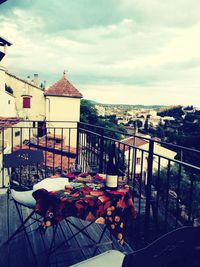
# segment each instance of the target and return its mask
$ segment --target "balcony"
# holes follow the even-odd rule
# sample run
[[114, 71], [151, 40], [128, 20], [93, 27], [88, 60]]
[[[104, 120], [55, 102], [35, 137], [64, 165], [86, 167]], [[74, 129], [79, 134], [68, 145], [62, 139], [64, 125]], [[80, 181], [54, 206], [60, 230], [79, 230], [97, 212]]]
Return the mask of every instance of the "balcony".
[[[0, 217], [0, 260], [1, 266], [35, 266], [24, 236], [20, 235], [7, 247], [2, 244], [6, 240], [8, 233], [12, 233], [19, 223], [15, 210], [12, 203], [7, 202], [6, 189], [8, 185], [7, 171], [2, 167], [2, 155], [21, 148], [40, 149], [44, 152], [44, 163], [43, 168], [39, 170], [43, 179], [59, 172], [63, 175], [67, 173], [74, 162], [81, 164], [84, 172], [88, 165], [95, 164], [99, 167], [99, 173], [106, 173], [109, 150], [114, 143], [117, 151], [116, 155], [119, 169], [121, 173], [119, 179], [130, 186], [132, 190], [134, 203], [137, 213], [137, 217], [133, 223], [126, 228], [126, 244], [123, 248], [114, 240], [115, 248], [128, 252], [145, 246], [163, 234], [173, 229], [186, 225], [199, 225], [200, 219], [200, 167], [195, 165], [193, 158], [200, 158], [200, 151], [165, 143], [139, 135], [133, 136], [103, 128], [76, 122], [40, 122], [24, 121], [14, 126], [1, 129], [0, 159], [2, 168], [0, 174]], [[92, 256], [92, 249], [78, 250], [81, 245], [90, 243], [81, 235], [71, 241], [71, 246], [77, 248], [67, 254], [65, 248], [51, 256], [51, 266], [67, 266]], [[35, 228], [31, 227], [29, 233], [32, 242], [42, 266], [45, 255], [45, 248], [49, 245], [52, 229], [43, 237], [34, 233]], [[95, 225], [90, 234], [97, 238], [101, 229], [101, 225]], [[77, 230], [63, 223], [64, 231], [67, 235]], [[87, 223], [74, 218], [70, 218], [78, 225], [84, 225]], [[100, 248], [98, 252], [110, 249], [110, 244]], [[187, 154], [191, 155], [191, 161], [185, 160]], [[22, 208], [23, 215], [27, 213], [27, 208]], [[109, 241], [109, 232], [104, 238]], [[59, 232], [58, 239], [62, 238]]]

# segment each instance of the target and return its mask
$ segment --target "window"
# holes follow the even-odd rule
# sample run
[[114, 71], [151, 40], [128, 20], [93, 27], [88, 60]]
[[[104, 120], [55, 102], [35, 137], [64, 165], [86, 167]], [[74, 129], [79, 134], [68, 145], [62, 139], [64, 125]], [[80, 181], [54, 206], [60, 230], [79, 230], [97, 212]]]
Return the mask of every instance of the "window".
[[12, 103], [10, 102], [12, 101], [8, 100], [8, 104]]
[[140, 158], [138, 156], [136, 159], [136, 164], [139, 165], [140, 165]]
[[23, 108], [29, 108], [31, 107], [30, 103], [31, 104], [30, 102], [31, 98], [29, 97], [23, 97]]
[[15, 133], [15, 137], [20, 136], [20, 131], [16, 131]]

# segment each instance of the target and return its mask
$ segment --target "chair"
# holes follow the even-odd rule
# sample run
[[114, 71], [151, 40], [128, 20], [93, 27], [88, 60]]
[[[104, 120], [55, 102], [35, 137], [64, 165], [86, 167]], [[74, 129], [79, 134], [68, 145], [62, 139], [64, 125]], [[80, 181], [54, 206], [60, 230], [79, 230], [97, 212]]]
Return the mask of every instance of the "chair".
[[[4, 168], [7, 168], [9, 177], [9, 185], [7, 193], [8, 197], [8, 239], [5, 243], [9, 243], [16, 235], [22, 231], [24, 232], [33, 254], [34, 256], [34, 252], [26, 230], [27, 226], [27, 222], [31, 219], [38, 222], [37, 216], [33, 217], [34, 214], [35, 200], [32, 196], [32, 188], [34, 183], [40, 180], [39, 173], [42, 173], [39, 169], [39, 164], [43, 164], [43, 152], [39, 150], [21, 149], [9, 154], [5, 154], [3, 157], [3, 164]], [[9, 237], [9, 201], [10, 195], [15, 204], [17, 212], [19, 216], [20, 222], [21, 223], [17, 230]], [[30, 214], [24, 219], [20, 209], [22, 206], [26, 207], [32, 210]]]
[[[75, 267], [98, 267], [102, 266], [117, 267], [143, 267], [147, 266], [152, 267], [162, 267], [166, 266], [175, 267], [192, 267], [192, 261], [194, 258], [195, 253], [195, 249], [200, 243], [200, 227], [195, 227], [190, 226], [177, 229], [170, 232], [161, 237], [149, 245], [147, 247], [129, 254], [127, 255], [115, 250], [111, 250], [89, 259], [79, 263], [72, 266]], [[199, 264], [194, 266], [200, 266]], [[200, 251], [197, 252], [200, 253]]]

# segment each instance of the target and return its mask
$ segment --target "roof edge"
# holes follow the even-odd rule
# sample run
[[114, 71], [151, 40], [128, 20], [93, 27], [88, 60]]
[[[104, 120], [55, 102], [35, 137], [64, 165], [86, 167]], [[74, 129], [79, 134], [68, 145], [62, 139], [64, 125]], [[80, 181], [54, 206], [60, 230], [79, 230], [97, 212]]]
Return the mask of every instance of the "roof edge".
[[2, 43], [5, 45], [8, 45], [9, 46], [13, 45], [11, 42], [4, 38], [0, 36], [0, 46], [2, 46], [1, 42]]
[[17, 75], [12, 74], [8, 72], [6, 72], [6, 74], [20, 81], [25, 83], [38, 89], [42, 91], [44, 90], [42, 88], [35, 85], [27, 81], [26, 80], [16, 76]]
[[48, 93], [44, 93], [44, 96], [48, 96], [59, 97], [74, 98], [83, 98], [83, 96], [81, 93], [82, 96], [74, 96], [60, 95]]

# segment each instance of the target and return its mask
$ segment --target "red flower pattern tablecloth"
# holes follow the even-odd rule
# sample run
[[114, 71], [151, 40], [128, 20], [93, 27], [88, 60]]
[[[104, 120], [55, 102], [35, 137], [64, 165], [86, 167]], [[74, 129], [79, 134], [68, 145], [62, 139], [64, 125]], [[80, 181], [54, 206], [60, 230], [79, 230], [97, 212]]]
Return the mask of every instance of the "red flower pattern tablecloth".
[[118, 240], [120, 244], [124, 245], [124, 224], [127, 219], [133, 219], [137, 216], [132, 198], [132, 194], [129, 187], [124, 185], [119, 186], [117, 190], [108, 190], [104, 187], [101, 187], [97, 184], [77, 181], [73, 183], [64, 190], [48, 192], [44, 189], [37, 190], [32, 194], [36, 200], [35, 212], [45, 217], [44, 218], [42, 225], [45, 228], [57, 223], [69, 216], [77, 217], [81, 219], [105, 224], [111, 232]]

